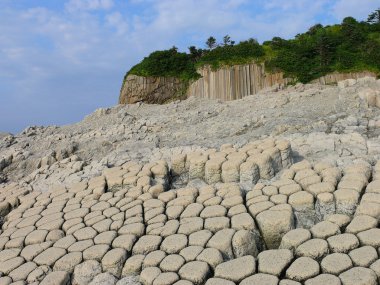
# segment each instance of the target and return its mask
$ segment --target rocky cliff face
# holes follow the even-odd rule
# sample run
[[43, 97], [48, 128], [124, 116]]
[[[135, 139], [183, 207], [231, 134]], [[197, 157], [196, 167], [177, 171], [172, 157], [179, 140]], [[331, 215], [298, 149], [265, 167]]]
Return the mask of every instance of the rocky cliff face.
[[202, 78], [191, 84], [188, 90], [188, 96], [194, 96], [203, 98], [218, 99], [225, 101], [240, 99], [249, 95], [255, 94], [263, 89], [277, 85], [277, 86], [282, 87], [291, 81], [292, 79], [284, 78], [282, 73], [266, 73], [264, 64], [248, 64], [246, 65], [237, 65], [220, 69], [216, 71], [212, 71], [210, 67], [205, 67], [197, 71], [201, 74]]
[[119, 99], [119, 104], [131, 104], [139, 102], [152, 103], [162, 104], [172, 100], [176, 98], [178, 99], [182, 99], [186, 98], [185, 92], [187, 84], [183, 83], [180, 79], [175, 78], [159, 77], [144, 77], [133, 75], [128, 75], [122, 87]]
[[[123, 85], [119, 99], [119, 104], [132, 104], [137, 102], [154, 103], [160, 104], [179, 99], [184, 99], [191, 96], [226, 101], [240, 99], [249, 95], [255, 94], [264, 89], [275, 86], [281, 89], [293, 80], [289, 78], [284, 78], [283, 73], [266, 73], [264, 64], [246, 64], [227, 67], [214, 71], [208, 66], [202, 68], [198, 70], [202, 77], [189, 85], [177, 78], [157, 77], [143, 77], [132, 75], [128, 75]], [[341, 73], [335, 72], [322, 77], [311, 83], [329, 84], [333, 84], [346, 79], [356, 79], [366, 77], [376, 77], [375, 73], [364, 71], [366, 72], [346, 73]]]
[[372, 77], [376, 78], [376, 74], [372, 72], [366, 71], [362, 71], [364, 72], [360, 72], [340, 73], [336, 72], [329, 74], [326, 75], [322, 77], [317, 80], [315, 80], [311, 83], [319, 83], [324, 85], [337, 83], [337, 82], [349, 79], [357, 79], [367, 77]]

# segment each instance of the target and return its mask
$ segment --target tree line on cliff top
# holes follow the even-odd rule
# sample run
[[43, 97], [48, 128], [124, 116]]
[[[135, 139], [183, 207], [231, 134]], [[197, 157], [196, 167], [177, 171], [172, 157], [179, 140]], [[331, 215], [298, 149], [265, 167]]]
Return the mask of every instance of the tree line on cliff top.
[[197, 72], [197, 68], [208, 65], [214, 70], [220, 67], [254, 62], [259, 63], [265, 62], [266, 69], [270, 72], [281, 71], [288, 77], [294, 78], [299, 81], [305, 83], [335, 71], [341, 72], [372, 71], [380, 75], [380, 8], [369, 15], [367, 21], [358, 21], [351, 17], [345, 18], [341, 24], [326, 26], [319, 24], [312, 26], [307, 32], [296, 35], [294, 39], [287, 40], [277, 37], [260, 45], [254, 38], [236, 43], [227, 34], [219, 44], [214, 37], [209, 37], [205, 44], [205, 48], [190, 46], [188, 53], [180, 52], [175, 46], [167, 50], [153, 52], [130, 70], [127, 75], [132, 74], [141, 76], [166, 77], [176, 77], [186, 81], [197, 79], [201, 76]]

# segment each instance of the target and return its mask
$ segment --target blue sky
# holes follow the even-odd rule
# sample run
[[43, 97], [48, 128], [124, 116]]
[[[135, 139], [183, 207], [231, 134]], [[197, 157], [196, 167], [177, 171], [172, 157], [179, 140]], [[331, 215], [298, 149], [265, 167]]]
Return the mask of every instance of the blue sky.
[[328, 24], [339, 23], [345, 16], [353, 16], [358, 19], [365, 19], [369, 13], [380, 6], [379, 0], [245, 0], [64, 0], [0, 0], [0, 131], [18, 132], [30, 125], [61, 125], [76, 122], [99, 107], [113, 106], [117, 103], [121, 82], [126, 71], [153, 50], [169, 48], [174, 45], [185, 51], [189, 45], [204, 47], [204, 41], [208, 36], [213, 35], [220, 40], [227, 33], [236, 41], [253, 37], [261, 41], [268, 40], [275, 36], [289, 38], [317, 23]]

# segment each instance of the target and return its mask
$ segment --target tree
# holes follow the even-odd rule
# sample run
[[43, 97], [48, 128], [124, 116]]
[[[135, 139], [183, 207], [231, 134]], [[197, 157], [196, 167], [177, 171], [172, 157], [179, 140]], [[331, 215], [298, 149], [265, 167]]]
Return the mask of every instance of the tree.
[[223, 38], [223, 45], [226, 46], [232, 45], [231, 37], [229, 35], [225, 35]]
[[190, 52], [191, 57], [193, 60], [195, 62], [199, 60], [203, 54], [203, 50], [202, 49], [198, 49], [198, 48], [194, 46], [191, 46], [187, 49], [189, 49], [189, 54]]
[[215, 48], [217, 46], [216, 41], [216, 39], [212, 36], [211, 36], [207, 39], [206, 44], [206, 45], [210, 50]]
[[379, 25], [380, 21], [380, 8], [376, 10], [368, 16], [367, 22], [370, 23], [378, 23]]

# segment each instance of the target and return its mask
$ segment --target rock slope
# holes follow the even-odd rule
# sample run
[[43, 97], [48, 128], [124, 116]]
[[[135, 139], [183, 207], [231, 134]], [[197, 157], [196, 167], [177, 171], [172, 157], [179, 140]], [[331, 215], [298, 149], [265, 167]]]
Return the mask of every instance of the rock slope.
[[340, 81], [339, 86], [299, 85], [283, 90], [268, 90], [257, 95], [227, 103], [193, 98], [163, 106], [139, 104], [98, 110], [76, 125], [60, 127], [31, 127], [16, 136], [6, 135], [0, 142], [0, 168], [3, 181], [0, 187], [0, 284], [183, 284], [241, 284], [306, 284], [378, 284], [380, 275], [380, 232], [378, 225], [380, 214], [379, 109], [380, 83], [373, 79]]

